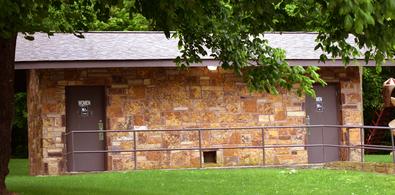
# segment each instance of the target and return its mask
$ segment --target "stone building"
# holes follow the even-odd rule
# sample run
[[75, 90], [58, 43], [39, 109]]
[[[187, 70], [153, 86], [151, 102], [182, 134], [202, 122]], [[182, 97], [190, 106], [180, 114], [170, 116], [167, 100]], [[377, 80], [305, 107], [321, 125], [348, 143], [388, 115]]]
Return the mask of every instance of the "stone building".
[[[314, 51], [316, 33], [289, 33], [265, 35], [272, 46], [284, 48], [287, 53], [287, 59], [291, 65], [320, 66], [321, 77], [328, 83], [327, 87], [316, 86], [317, 98], [297, 96], [294, 91], [281, 91], [280, 96], [263, 93], [250, 93], [241, 79], [231, 71], [219, 69], [210, 70], [206, 67], [219, 66], [217, 61], [205, 57], [202, 64], [193, 64], [188, 70], [178, 70], [173, 61], [178, 54], [177, 40], [167, 40], [161, 32], [115, 32], [111, 33], [86, 33], [83, 40], [68, 34], [57, 34], [49, 38], [44, 34], [35, 34], [35, 41], [28, 41], [18, 36], [16, 56], [16, 69], [25, 69], [28, 73], [28, 111], [30, 175], [53, 175], [77, 171], [123, 170], [220, 166], [281, 165], [315, 163], [340, 160], [356, 160], [360, 159], [359, 150], [333, 147], [286, 147], [287, 145], [310, 144], [360, 144], [360, 130], [335, 127], [302, 128], [289, 126], [302, 126], [307, 124], [324, 125], [362, 125], [361, 68], [352, 65], [345, 68], [340, 60], [329, 61], [324, 64], [318, 63], [320, 51]], [[262, 149], [261, 145], [272, 146]], [[237, 149], [241, 146], [249, 147], [244, 149]], [[139, 151], [133, 152], [134, 146]], [[108, 131], [102, 134], [101, 129]]]

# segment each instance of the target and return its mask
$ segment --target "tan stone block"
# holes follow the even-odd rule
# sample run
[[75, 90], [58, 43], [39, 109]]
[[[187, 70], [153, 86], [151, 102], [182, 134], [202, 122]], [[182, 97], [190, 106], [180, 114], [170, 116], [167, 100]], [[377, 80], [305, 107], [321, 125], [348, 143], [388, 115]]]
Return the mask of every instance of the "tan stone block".
[[250, 126], [246, 123], [254, 123], [259, 119], [253, 114], [237, 114], [237, 122], [244, 123], [244, 126]]
[[223, 87], [221, 86], [202, 86], [201, 89], [204, 90], [209, 90], [218, 91], [223, 90]]
[[274, 112], [273, 105], [270, 103], [265, 103], [261, 104], [258, 104], [258, 112], [262, 114], [273, 114]]
[[357, 93], [348, 93], [346, 94], [345, 95], [345, 103], [348, 104], [361, 104], [361, 94]]
[[181, 118], [181, 113], [177, 112], [165, 112], [164, 114], [165, 122], [166, 126], [180, 126], [181, 124], [182, 119]]
[[225, 107], [226, 109], [226, 111], [234, 113], [238, 113], [241, 112], [241, 106], [239, 102], [235, 102], [231, 103], [227, 103]]
[[276, 109], [275, 107], [274, 120], [277, 121], [281, 121], [286, 120], [287, 116], [286, 118], [286, 113], [283, 107], [277, 107]]
[[278, 161], [278, 164], [289, 164], [293, 163], [295, 158], [291, 155], [280, 155], [276, 156], [276, 157]]
[[150, 85], [151, 83], [151, 79], [144, 79], [144, 82], [143, 80], [144, 85]]
[[[144, 112], [144, 104], [142, 102], [136, 101], [133, 101], [129, 102], [126, 106], [126, 113], [125, 113], [126, 115], [130, 115], [142, 113]], [[110, 114], [109, 116], [111, 116]]]
[[259, 117], [258, 121], [261, 122], [270, 122], [270, 118], [269, 115], [259, 115], [258, 119]]
[[59, 167], [58, 162], [54, 161], [56, 162], [52, 162], [52, 161], [48, 163], [48, 174], [51, 175], [59, 175], [59, 169], [58, 169]]
[[199, 86], [192, 86], [190, 89], [190, 98], [198, 99], [202, 97], [201, 87]]
[[303, 111], [288, 111], [287, 114], [288, 117], [304, 117], [305, 116], [305, 112]]

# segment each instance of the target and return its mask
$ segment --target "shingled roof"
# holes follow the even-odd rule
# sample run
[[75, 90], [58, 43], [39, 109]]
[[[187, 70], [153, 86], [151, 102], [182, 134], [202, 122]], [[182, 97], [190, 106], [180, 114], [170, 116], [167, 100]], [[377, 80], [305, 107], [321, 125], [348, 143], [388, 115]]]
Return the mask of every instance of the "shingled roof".
[[[85, 39], [78, 38], [72, 34], [58, 33], [50, 37], [46, 34], [42, 33], [35, 33], [35, 41], [30, 41], [23, 38], [23, 35], [18, 36], [16, 52], [16, 62], [23, 62], [52, 61], [75, 61], [92, 60], [96, 61], [105, 60], [153, 60], [174, 59], [180, 54], [177, 47], [177, 39], [167, 39], [162, 32], [90, 32], [84, 33]], [[313, 59], [318, 60], [321, 53], [323, 52], [314, 50], [316, 33], [269, 33], [264, 36], [269, 40], [269, 44], [273, 47], [285, 48], [287, 60], [298, 60]], [[211, 59], [206, 56], [205, 59]]]

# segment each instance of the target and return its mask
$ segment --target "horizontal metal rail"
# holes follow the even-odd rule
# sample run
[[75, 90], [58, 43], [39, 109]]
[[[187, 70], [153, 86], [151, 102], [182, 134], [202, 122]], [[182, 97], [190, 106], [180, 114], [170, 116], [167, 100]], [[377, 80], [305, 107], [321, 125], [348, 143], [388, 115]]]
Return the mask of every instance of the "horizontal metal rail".
[[68, 135], [72, 133], [94, 133], [105, 132], [120, 133], [125, 132], [123, 133], [132, 132], [163, 132], [172, 131], [170, 132], [178, 131], [182, 131], [186, 132], [191, 131], [213, 131], [246, 130], [250, 130], [271, 129], [297, 128], [319, 128], [323, 127], [336, 128], [361, 129], [361, 128], [366, 129], [374, 129], [395, 130], [395, 129], [389, 127], [381, 126], [370, 126], [350, 125], [301, 125], [297, 126], [265, 126], [243, 127], [238, 127], [216, 128], [195, 128], [173, 129], [145, 129], [147, 130], [142, 129], [120, 130], [91, 130], [71, 131], [64, 134]]
[[[395, 129], [391, 129], [390, 127], [376, 126], [346, 125], [300, 125], [296, 126], [266, 126], [244, 127], [214, 128], [196, 128], [174, 129], [155, 129], [141, 130], [143, 129], [135, 130], [91, 130], [71, 131], [64, 134], [66, 140], [67, 136], [71, 136], [73, 140], [74, 134], [89, 133], [132, 133], [133, 139], [133, 149], [109, 150], [73, 150], [76, 149], [72, 140], [71, 143], [71, 151], [65, 152], [64, 157], [77, 154], [96, 153], [118, 153], [129, 152], [134, 154], [134, 168], [137, 169], [137, 152], [154, 152], [177, 151], [199, 151], [200, 168], [202, 165], [203, 160], [202, 151], [236, 149], [258, 149], [262, 150], [262, 154], [263, 166], [265, 163], [265, 149], [274, 148], [300, 148], [321, 147], [323, 148], [327, 147], [346, 148], [348, 151], [348, 156], [350, 159], [350, 149], [357, 149], [361, 150], [361, 160], [363, 163], [363, 151], [366, 149], [370, 149], [388, 151], [395, 153], [394, 137]], [[264, 134], [266, 130], [277, 129], [287, 129], [285, 128], [300, 129], [304, 129], [321, 128], [322, 131], [323, 128], [340, 129], [345, 129], [347, 134], [346, 137], [345, 144], [272, 144], [265, 145], [265, 138]], [[198, 146], [171, 148], [150, 148], [146, 149], [138, 147], [137, 133], [158, 133], [160, 132], [195, 132], [199, 134]], [[248, 131], [255, 130], [261, 132], [261, 144], [257, 145], [225, 144], [221, 145], [239, 145], [237, 146], [209, 147], [203, 147], [203, 139], [201, 133], [204, 131], [244, 131], [242, 130]], [[379, 145], [363, 144], [363, 130], [366, 129], [374, 129], [372, 128], [382, 130], [391, 130], [391, 137], [392, 144], [391, 146], [383, 145]], [[359, 144], [351, 144], [349, 135], [351, 130], [359, 130], [361, 138]], [[395, 155], [393, 155], [393, 161], [395, 164]], [[322, 141], [324, 135], [322, 133]], [[323, 153], [325, 153], [324, 148]]]

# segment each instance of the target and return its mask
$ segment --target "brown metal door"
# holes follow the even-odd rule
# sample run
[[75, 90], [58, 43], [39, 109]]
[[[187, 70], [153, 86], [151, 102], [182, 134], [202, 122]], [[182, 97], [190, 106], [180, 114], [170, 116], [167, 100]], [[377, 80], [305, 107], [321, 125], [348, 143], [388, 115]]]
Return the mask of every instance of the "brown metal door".
[[[71, 86], [66, 88], [66, 131], [71, 132], [99, 130], [99, 126], [104, 127], [105, 115], [105, 108], [104, 87], [96, 86]], [[74, 133], [67, 136], [67, 152], [80, 151], [96, 151], [105, 149], [105, 138], [103, 133]], [[67, 161], [68, 171], [101, 171], [105, 170], [105, 153], [76, 153], [74, 154], [68, 154]]]
[[[338, 110], [337, 85], [329, 85], [324, 87], [320, 86], [315, 86], [314, 88], [316, 92], [316, 98], [308, 97], [306, 99], [306, 112], [310, 125], [339, 125]], [[309, 128], [307, 134], [309, 144], [339, 144], [339, 128], [327, 127], [317, 127], [315, 128]], [[317, 163], [335, 161], [339, 160], [339, 148], [333, 147], [325, 146], [327, 147], [308, 147], [308, 159], [309, 163]]]

